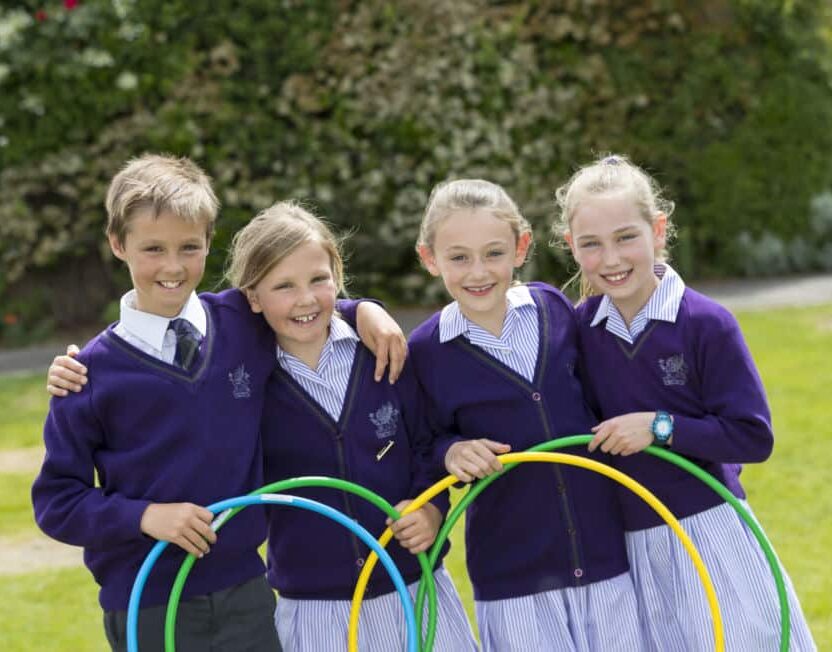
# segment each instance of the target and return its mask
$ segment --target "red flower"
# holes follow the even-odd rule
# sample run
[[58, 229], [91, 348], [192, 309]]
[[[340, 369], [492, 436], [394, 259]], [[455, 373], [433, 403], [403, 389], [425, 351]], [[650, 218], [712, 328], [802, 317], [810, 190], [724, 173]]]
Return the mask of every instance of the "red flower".
[[36, 21], [41, 22], [45, 21], [48, 17], [48, 16], [45, 10], [41, 9], [35, 12], [34, 16], [36, 20]]
[[6, 313], [3, 317], [3, 323], [8, 326], [12, 326], [18, 324], [19, 318], [16, 314], [10, 313]]
[[70, 11], [74, 9], [78, 6], [78, 0], [63, 0], [63, 5], [66, 10]]

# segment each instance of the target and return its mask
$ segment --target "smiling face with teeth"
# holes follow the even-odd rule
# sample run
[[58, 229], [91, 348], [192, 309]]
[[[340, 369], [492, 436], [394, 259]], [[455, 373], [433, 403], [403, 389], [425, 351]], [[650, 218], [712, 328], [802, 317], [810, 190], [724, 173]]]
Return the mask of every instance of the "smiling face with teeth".
[[179, 313], [202, 278], [208, 249], [208, 237], [205, 223], [201, 221], [189, 221], [167, 211], [155, 216], [149, 210], [138, 213], [130, 219], [123, 244], [115, 234], [108, 237], [113, 254], [127, 264], [136, 294], [136, 308], [145, 312], [171, 318]]
[[419, 247], [419, 255], [425, 267], [433, 276], [441, 276], [448, 292], [457, 301], [462, 312], [468, 319], [496, 335], [501, 333], [506, 310], [506, 293], [513, 281], [514, 269], [523, 265], [531, 240], [531, 233], [525, 232], [516, 237], [509, 223], [496, 217], [485, 208], [454, 211], [437, 225], [432, 248], [425, 245]]
[[330, 322], [334, 311], [338, 291], [334, 276], [329, 252], [317, 240], [308, 240], [297, 247], [270, 269], [257, 284], [245, 291], [252, 310], [257, 313], [261, 313], [275, 332], [278, 344], [282, 349], [305, 362], [310, 368], [315, 369], [329, 333]]
[[667, 217], [659, 212], [652, 221], [646, 219], [635, 202], [625, 192], [614, 194], [589, 197], [580, 203], [570, 223], [570, 230], [566, 235], [566, 239], [581, 270], [595, 290], [610, 297], [628, 325], [649, 299], [659, 282], [654, 272], [657, 255], [665, 246]]

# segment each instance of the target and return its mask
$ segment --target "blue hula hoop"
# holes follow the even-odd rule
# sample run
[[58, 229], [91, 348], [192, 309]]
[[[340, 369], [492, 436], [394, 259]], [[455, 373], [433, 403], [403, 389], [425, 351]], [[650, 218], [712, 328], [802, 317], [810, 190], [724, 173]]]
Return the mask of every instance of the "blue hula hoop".
[[[357, 536], [378, 555], [382, 564], [388, 572], [399, 595], [403, 606], [407, 628], [407, 652], [417, 652], [418, 648], [415, 615], [411, 598], [403, 578], [389, 554], [365, 528], [336, 509], [310, 499], [282, 494], [261, 494], [230, 498], [205, 507], [214, 514], [221, 513], [214, 523], [222, 522], [225, 516], [222, 512], [237, 507], [243, 507], [255, 504], [276, 504], [304, 509], [318, 513], [344, 526]], [[127, 617], [127, 652], [139, 652], [137, 628], [139, 607], [142, 593], [150, 572], [158, 559], [169, 543], [165, 541], [158, 541], [148, 554], [138, 572], [130, 594]]]

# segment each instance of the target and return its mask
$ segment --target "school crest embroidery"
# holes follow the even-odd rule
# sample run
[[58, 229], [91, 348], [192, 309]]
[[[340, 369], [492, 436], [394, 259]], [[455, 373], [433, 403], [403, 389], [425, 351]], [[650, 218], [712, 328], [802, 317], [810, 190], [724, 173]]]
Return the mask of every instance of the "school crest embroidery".
[[250, 374], [245, 371], [244, 363], [241, 365], [227, 375], [232, 385], [232, 394], [235, 399], [247, 398], [251, 397]]
[[392, 403], [386, 402], [376, 411], [369, 414], [370, 421], [375, 425], [377, 438], [382, 439], [393, 437], [396, 433], [399, 414], [399, 410], [394, 407]]
[[664, 359], [659, 359], [658, 363], [663, 373], [663, 384], [666, 386], [681, 386], [686, 385], [688, 374], [688, 367], [684, 359], [683, 354], [677, 354]]

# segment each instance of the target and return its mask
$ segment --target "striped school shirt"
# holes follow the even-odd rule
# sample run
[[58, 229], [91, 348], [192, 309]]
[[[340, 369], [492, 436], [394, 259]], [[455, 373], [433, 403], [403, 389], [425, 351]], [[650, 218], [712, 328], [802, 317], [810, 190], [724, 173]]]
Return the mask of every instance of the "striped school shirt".
[[495, 336], [464, 316], [457, 301], [447, 305], [441, 312], [439, 327], [439, 339], [442, 344], [462, 335], [473, 344], [486, 352], [531, 382], [533, 381], [539, 346], [539, 336], [537, 308], [528, 287], [524, 285], [510, 287], [506, 294], [507, 308], [500, 336]]
[[359, 338], [353, 329], [341, 318], [332, 316], [329, 335], [322, 350], [316, 370], [312, 369], [299, 359], [277, 346], [277, 359], [279, 364], [337, 423], [343, 407], [357, 344]]
[[663, 321], [671, 323], [675, 323], [686, 285], [683, 280], [669, 265], [661, 263], [654, 266], [654, 273], [661, 281], [644, 307], [634, 317], [629, 328], [618, 310], [608, 295], [603, 295], [590, 327], [596, 327], [602, 320], [606, 319], [606, 330], [630, 344], [643, 332], [651, 320]]

